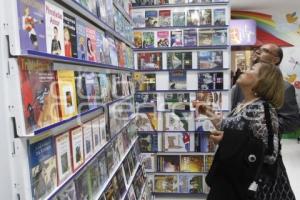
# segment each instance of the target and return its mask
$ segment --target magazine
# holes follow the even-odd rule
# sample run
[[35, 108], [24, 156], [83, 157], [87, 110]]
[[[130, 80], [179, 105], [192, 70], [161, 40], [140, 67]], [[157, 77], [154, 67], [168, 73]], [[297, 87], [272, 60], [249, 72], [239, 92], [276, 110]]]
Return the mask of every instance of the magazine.
[[64, 26], [64, 40], [65, 56], [68, 57], [78, 58], [77, 51], [77, 42], [76, 23], [76, 18], [66, 13], [63, 14]]
[[214, 31], [212, 30], [199, 30], [199, 46], [206, 46], [213, 45], [213, 37]]
[[160, 27], [166, 27], [171, 26], [171, 10], [159, 10], [159, 23]]
[[157, 103], [157, 94], [153, 93], [149, 93], [151, 94], [135, 94], [135, 98], [136, 108], [137, 112], [152, 112], [156, 111]]
[[215, 45], [227, 45], [227, 30], [217, 30], [213, 33], [212, 40], [212, 44]]
[[136, 28], [141, 28], [145, 27], [145, 11], [143, 10], [132, 10], [132, 19], [134, 23]]
[[154, 192], [169, 193], [179, 192], [178, 191], [178, 186], [179, 188], [178, 180], [178, 176], [176, 175], [155, 175], [154, 178]]
[[183, 32], [180, 30], [176, 30], [178, 31], [171, 31], [171, 47], [178, 47], [183, 46]]
[[197, 30], [195, 29], [188, 29], [184, 30], [184, 46], [187, 47], [192, 47], [197, 46]]
[[208, 69], [223, 68], [223, 51], [219, 50], [220, 51], [199, 51], [198, 54], [198, 68], [201, 69]]
[[187, 13], [187, 26], [199, 26], [200, 24], [200, 15], [199, 10], [188, 10]]
[[178, 155], [158, 155], [157, 158], [157, 171], [160, 172], [179, 172], [180, 170], [180, 156]]
[[138, 113], [136, 117], [136, 122], [137, 130], [140, 131], [153, 131], [157, 130], [158, 126], [158, 124], [157, 113]]
[[212, 10], [210, 9], [201, 9], [200, 12], [200, 25], [212, 25]]
[[139, 136], [139, 142], [140, 148], [143, 153], [146, 152], [157, 152], [158, 148], [158, 137], [157, 133], [153, 133], [149, 132], [150, 133], [140, 133]]
[[163, 151], [166, 152], [189, 152], [191, 148], [190, 146], [191, 140], [190, 133], [186, 132], [165, 132], [163, 138]]
[[192, 112], [187, 112], [175, 111], [173, 112], [166, 112], [164, 113], [163, 126], [164, 124], [163, 130], [166, 131], [194, 131], [195, 127], [194, 120], [194, 113]]
[[186, 88], [186, 72], [182, 70], [173, 70], [175, 71], [170, 71], [169, 74], [169, 86], [170, 90], [185, 90]]
[[180, 167], [180, 171], [183, 172], [204, 172], [204, 156], [202, 155], [181, 155]]
[[156, 89], [156, 74], [144, 74], [136, 72], [135, 74], [134, 72], [134, 76], [135, 90], [138, 91], [155, 91]]
[[165, 104], [164, 108], [167, 110], [190, 110], [190, 94], [188, 93], [165, 93], [164, 96], [164, 100]]
[[157, 34], [157, 47], [169, 47], [170, 34], [169, 31], [158, 31]]
[[198, 89], [201, 90], [222, 90], [223, 88], [223, 73], [221, 72], [212, 72], [210, 73], [199, 73], [198, 76]]
[[80, 166], [83, 164], [84, 160], [83, 136], [82, 127], [80, 126], [70, 130], [71, 151], [72, 162], [73, 170], [74, 171]]
[[138, 69], [143, 70], [151, 70], [156, 69], [158, 70], [162, 68], [162, 53], [160, 52], [154, 53], [139, 53], [137, 54], [138, 60]]
[[135, 31], [134, 34], [134, 43], [136, 48], [142, 48], [143, 46], [143, 41], [142, 37], [143, 33], [141, 32], [139, 32]]
[[155, 45], [154, 40], [154, 32], [143, 32], [143, 48], [154, 48], [154, 43]]
[[215, 23], [212, 23], [216, 26], [221, 26], [226, 25], [226, 10], [224, 9], [214, 9], [213, 14], [214, 12], [214, 16], [213, 20], [214, 18], [213, 22]]
[[185, 26], [185, 12], [181, 12], [178, 11], [174, 12], [173, 13], [173, 26], [177, 26], [180, 27]]
[[157, 27], [159, 26], [158, 21], [158, 12], [155, 10], [148, 10], [146, 11], [145, 12], [145, 26], [148, 27]]

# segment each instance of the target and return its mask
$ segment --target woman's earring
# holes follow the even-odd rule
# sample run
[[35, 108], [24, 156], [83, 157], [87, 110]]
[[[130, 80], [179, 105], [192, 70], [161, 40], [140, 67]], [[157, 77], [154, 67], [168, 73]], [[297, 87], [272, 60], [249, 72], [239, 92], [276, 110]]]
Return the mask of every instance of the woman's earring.
[[257, 97], [259, 95], [255, 92], [254, 91], [254, 96]]

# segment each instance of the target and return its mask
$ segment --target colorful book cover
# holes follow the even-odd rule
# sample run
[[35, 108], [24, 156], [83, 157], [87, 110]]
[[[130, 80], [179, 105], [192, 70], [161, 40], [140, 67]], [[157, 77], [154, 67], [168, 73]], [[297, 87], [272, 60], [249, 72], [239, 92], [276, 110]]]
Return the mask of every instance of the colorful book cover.
[[160, 172], [179, 172], [180, 170], [180, 156], [178, 155], [158, 155], [157, 158], [157, 171]]
[[198, 54], [198, 68], [201, 69], [210, 69], [219, 68], [223, 68], [223, 51], [199, 51]]
[[145, 172], [154, 172], [156, 171], [155, 164], [155, 158], [156, 160], [155, 154], [147, 153], [142, 153], [141, 155], [140, 153], [140, 158], [142, 165], [144, 168]]
[[196, 93], [196, 100], [203, 102], [209, 106], [214, 110], [220, 110], [227, 109], [223, 106], [224, 104], [224, 100], [227, 104], [228, 102], [228, 100], [223, 96], [224, 92], [218, 92], [206, 91], [202, 91], [204, 92], [200, 92]]
[[134, 32], [134, 43], [136, 48], [142, 48], [143, 44], [142, 35], [144, 34], [141, 32]]
[[159, 26], [158, 21], [158, 14], [157, 10], [148, 10], [146, 11], [145, 12], [145, 26], [148, 27], [157, 27]]
[[187, 47], [192, 47], [197, 46], [197, 30], [195, 29], [186, 29], [188, 30], [184, 30], [184, 46]]
[[92, 129], [92, 125], [91, 121], [84, 123], [83, 126], [83, 133], [84, 149], [84, 156], [85, 160], [87, 160], [92, 156], [93, 152], [93, 142]]
[[115, 179], [117, 180], [113, 180], [113, 184], [114, 182], [116, 189], [117, 187], [120, 194], [121, 198], [123, 196], [126, 191], [126, 187], [124, 178], [122, 168], [121, 168], [116, 172]]
[[62, 190], [57, 194], [55, 196], [53, 199], [56, 200], [66, 200], [70, 199], [71, 200], [75, 200], [77, 199], [76, 194], [76, 190], [75, 185], [73, 181], [71, 181], [68, 185], [64, 186]]
[[212, 165], [214, 158], [214, 156], [212, 155], [205, 155], [205, 172], [208, 172], [210, 169]]
[[126, 57], [125, 55], [125, 64], [126, 68], [133, 69], [134, 69], [134, 55], [133, 51], [130, 47], [126, 46], [125, 53]]
[[114, 191], [113, 184], [112, 185], [112, 180], [108, 183], [107, 187], [104, 192], [105, 194], [105, 199], [111, 200], [118, 199], [119, 199], [119, 195], [118, 191]]
[[106, 0], [98, 0], [99, 2], [100, 14], [100, 18], [103, 22], [107, 23], [108, 19], [106, 5]]
[[106, 5], [107, 19], [107, 23], [110, 27], [114, 28], [114, 8], [113, 1], [109, 0], [106, 0]]
[[90, 171], [88, 170], [86, 170], [78, 176], [75, 180], [75, 185], [76, 189], [77, 199], [92, 199], [92, 195], [90, 177]]
[[76, 18], [66, 13], [63, 14], [64, 24], [64, 42], [65, 56], [67, 57], [71, 57], [76, 58], [78, 57], [77, 52], [77, 43], [76, 24]]
[[171, 31], [171, 47], [178, 47], [183, 46], [183, 32], [180, 30], [176, 30], [178, 31]]
[[212, 23], [216, 26], [221, 26], [226, 25], [226, 10], [224, 9], [214, 9], [213, 13], [214, 15], [213, 22], [215, 23]]
[[99, 63], [105, 63], [104, 54], [103, 40], [104, 36], [104, 32], [101, 30], [96, 30], [96, 61]]
[[140, 131], [153, 131], [157, 130], [158, 126], [158, 124], [157, 113], [139, 113], [136, 117], [136, 122], [137, 130]]
[[70, 130], [71, 151], [72, 164], [73, 170], [74, 171], [83, 164], [84, 160], [84, 155], [83, 140], [83, 136], [82, 127], [80, 126]]
[[202, 155], [181, 155], [180, 170], [182, 172], [204, 172], [204, 156]]
[[184, 52], [183, 55], [183, 69], [192, 69], [192, 52]]
[[138, 73], [134, 73], [134, 77], [135, 89], [137, 91], [155, 91], [156, 89], [156, 74], [144, 74], [140, 73], [136, 72]]
[[170, 34], [169, 31], [158, 31], [157, 34], [157, 47], [169, 47]]
[[89, 61], [95, 62], [97, 61], [96, 58], [96, 32], [94, 28], [86, 27], [86, 35], [87, 55], [86, 59]]
[[199, 73], [198, 76], [198, 89], [201, 90], [212, 90], [223, 89], [223, 73], [221, 72], [216, 72], [214, 73]]
[[183, 66], [183, 53], [179, 52], [167, 52], [167, 68], [170, 69], [174, 70], [177, 69], [184, 69], [182, 68]]
[[165, 152], [189, 152], [190, 150], [190, 134], [186, 132], [178, 133], [179, 132], [175, 132], [171, 133], [167, 132], [165, 134], [164, 132], [163, 144], [163, 148]]
[[111, 101], [112, 101], [111, 92], [110, 94], [111, 88], [111, 83], [109, 78], [107, 74], [100, 74], [99, 72], [98, 76], [100, 87], [100, 98], [102, 103], [107, 103]]
[[203, 193], [203, 176], [201, 175], [179, 175], [179, 192], [184, 193]]
[[160, 27], [166, 27], [171, 26], [171, 10], [159, 10], [159, 21]]
[[189, 93], [165, 93], [164, 96], [164, 100], [165, 104], [164, 108], [167, 110], [190, 110], [190, 97]]
[[206, 46], [213, 45], [213, 37], [214, 31], [212, 30], [199, 30], [199, 46]]
[[87, 53], [86, 36], [86, 26], [83, 22], [79, 21], [77, 21], [77, 28], [76, 26], [77, 34], [77, 49], [78, 59], [85, 60], [87, 59]]
[[158, 138], [157, 133], [142, 133], [140, 134], [139, 135], [139, 142], [140, 148], [142, 152], [156, 152], [158, 149]]
[[57, 169], [55, 151], [53, 139], [52, 137], [43, 138], [38, 140], [31, 140], [29, 146], [30, 157], [29, 158], [31, 177], [32, 190], [34, 199], [43, 199], [56, 188], [57, 184]]
[[164, 131], [192, 131], [195, 129], [194, 122], [193, 112], [185, 112], [175, 111], [173, 112], [165, 112], [163, 118], [164, 116], [163, 123], [164, 127], [163, 128]]
[[154, 32], [143, 32], [143, 48], [154, 48]]
[[215, 45], [227, 45], [227, 30], [217, 30], [213, 33], [212, 38], [212, 44]]
[[56, 155], [57, 161], [58, 181], [60, 183], [70, 176], [72, 172], [71, 161], [70, 142], [69, 136], [69, 132], [66, 132], [55, 137]]
[[105, 64], [111, 65], [112, 63], [111, 64], [110, 49], [110, 43], [107, 35], [105, 35], [104, 39], [103, 37], [103, 42], [104, 56]]
[[49, 61], [45, 60], [34, 59], [26, 58], [19, 58], [19, 64], [20, 82], [22, 98], [23, 106], [23, 112], [25, 123], [26, 133], [28, 134], [35, 130], [55, 123], [60, 121], [59, 111], [57, 97], [56, 78], [56, 74], [53, 70]]
[[86, 83], [84, 74], [86, 73], [84, 72], [75, 71], [75, 82], [76, 86], [77, 104], [78, 112], [81, 113], [86, 111], [89, 110], [88, 98], [87, 93]]
[[187, 26], [199, 26], [200, 24], [200, 14], [199, 10], [188, 10], [187, 13]]
[[200, 12], [200, 25], [212, 25], [212, 10], [210, 9], [201, 9]]
[[115, 43], [116, 41], [117, 56], [118, 54], [119, 67], [121, 68], [125, 68], [125, 63], [126, 65], [125, 61], [126, 47], [125, 43], [124, 43], [120, 41], [116, 40]]
[[132, 19], [134, 23], [136, 28], [141, 28], [145, 27], [145, 11], [143, 10], [132, 10]]
[[151, 70], [156, 69], [158, 70], [162, 68], [162, 53], [160, 52], [157, 52], [153, 53], [138, 53], [138, 69], [143, 70]]
[[132, 176], [132, 171], [131, 173], [129, 163], [127, 158], [125, 158], [122, 164], [123, 166], [125, 177], [127, 183], [128, 185], [128, 182], [131, 176]]
[[178, 192], [178, 185], [179, 187], [178, 180], [178, 176], [176, 175], [155, 175], [154, 178], [154, 192], [171, 193]]
[[118, 57], [115, 41], [113, 37], [114, 36], [107, 35], [106, 37], [108, 41], [109, 45], [109, 49], [110, 61], [111, 65], [118, 67], [119, 65]]
[[64, 29], [63, 14], [63, 10], [60, 8], [46, 1], [45, 4], [45, 11], [46, 31], [46, 35], [47, 53], [63, 56], [65, 55], [64, 46]]
[[97, 76], [98, 75], [93, 72], [84, 72], [83, 74], [85, 82], [86, 92], [86, 96], [88, 105], [88, 109], [90, 110], [98, 107], [98, 103], [100, 103], [100, 87]]
[[20, 43], [22, 52], [29, 50], [34, 50], [43, 52], [47, 51], [46, 47], [46, 43], [45, 16], [45, 0], [17, 0], [18, 11], [19, 25]]
[[135, 104], [137, 112], [154, 112], [156, 110], [157, 104], [157, 94], [153, 93], [151, 94], [135, 94]]
[[186, 88], [186, 72], [182, 70], [173, 70], [175, 71], [170, 71], [169, 74], [169, 86], [170, 90], [185, 90]]
[[75, 82], [74, 71], [68, 70], [58, 70], [57, 73], [57, 78], [59, 94], [60, 104], [60, 108], [62, 119], [67, 119], [76, 115], [77, 115], [77, 106], [76, 95]]
[[177, 26], [182, 27], [180, 26], [185, 26], [185, 12], [181, 12], [177, 11], [175, 12], [173, 12], [173, 26]]

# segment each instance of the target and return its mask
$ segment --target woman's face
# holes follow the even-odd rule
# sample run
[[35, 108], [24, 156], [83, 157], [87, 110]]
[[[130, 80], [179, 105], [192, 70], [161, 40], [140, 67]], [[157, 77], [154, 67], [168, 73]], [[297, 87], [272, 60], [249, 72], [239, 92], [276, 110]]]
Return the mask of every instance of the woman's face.
[[238, 81], [237, 79], [237, 84], [241, 86], [248, 87], [254, 87], [258, 79], [259, 67], [260, 69], [261, 65], [262, 64], [258, 63], [254, 65], [249, 69], [239, 76]]

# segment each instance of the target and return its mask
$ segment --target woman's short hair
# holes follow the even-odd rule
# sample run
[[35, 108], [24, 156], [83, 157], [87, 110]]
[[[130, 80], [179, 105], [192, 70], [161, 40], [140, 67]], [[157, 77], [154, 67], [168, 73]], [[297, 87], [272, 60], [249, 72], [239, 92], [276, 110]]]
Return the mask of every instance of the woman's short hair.
[[260, 62], [259, 64], [261, 65], [259, 69], [258, 76], [258, 81], [256, 85], [253, 89], [254, 93], [258, 96], [272, 104], [274, 107], [279, 108], [283, 105], [284, 99], [284, 83], [283, 76], [278, 66], [272, 65], [274, 64], [264, 63]]

